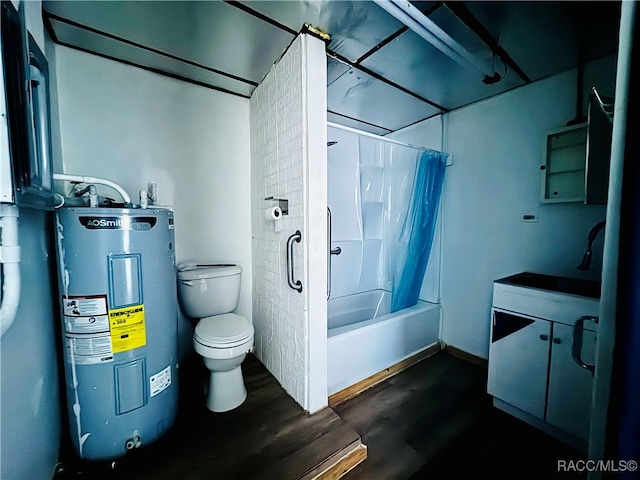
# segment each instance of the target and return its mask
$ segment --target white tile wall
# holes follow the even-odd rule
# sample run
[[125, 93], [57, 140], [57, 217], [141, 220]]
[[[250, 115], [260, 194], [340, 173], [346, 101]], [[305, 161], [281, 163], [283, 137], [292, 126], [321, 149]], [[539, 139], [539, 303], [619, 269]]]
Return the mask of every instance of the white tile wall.
[[[295, 400], [309, 411], [326, 402], [326, 303], [317, 306], [316, 297], [326, 294], [322, 282], [326, 285], [326, 260], [310, 260], [310, 254], [318, 242], [326, 244], [326, 226], [317, 225], [317, 218], [326, 219], [326, 132], [319, 141], [315, 132], [326, 129], [326, 105], [319, 116], [316, 108], [310, 108], [310, 99], [317, 97], [325, 98], [326, 84], [312, 82], [319, 92], [309, 92], [309, 69], [326, 71], [324, 48], [318, 56], [317, 39], [303, 35], [297, 38], [255, 91], [251, 100], [252, 210], [253, 297], [256, 355]], [[287, 286], [286, 241], [297, 229], [302, 232], [302, 243], [294, 243], [295, 278], [303, 281], [303, 292], [299, 293]], [[288, 200], [289, 213], [282, 220], [282, 229], [277, 232], [274, 222], [265, 218], [264, 211], [275, 203], [264, 199], [271, 196]], [[311, 172], [324, 159], [325, 173]], [[310, 399], [310, 390], [321, 393]], [[316, 327], [324, 320], [324, 330]], [[312, 338], [312, 330], [317, 335], [324, 338]], [[308, 166], [314, 157], [315, 167]], [[312, 148], [313, 141], [321, 146]], [[320, 318], [312, 327], [310, 322]], [[320, 364], [319, 371], [312, 364]]]

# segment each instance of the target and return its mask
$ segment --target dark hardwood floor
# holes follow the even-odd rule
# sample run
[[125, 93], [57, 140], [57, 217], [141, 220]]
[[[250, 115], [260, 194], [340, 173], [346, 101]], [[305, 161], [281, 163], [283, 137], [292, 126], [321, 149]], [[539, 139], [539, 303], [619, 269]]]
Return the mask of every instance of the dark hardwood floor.
[[249, 395], [244, 404], [231, 412], [215, 414], [206, 410], [201, 383], [207, 374], [198, 357], [181, 367], [181, 404], [179, 417], [173, 429], [157, 442], [117, 461], [115, 470], [106, 463], [82, 462], [67, 449], [63, 449], [64, 470], [54, 480], [92, 479], [252, 479], [291, 480], [302, 477], [331, 454], [339, 451], [361, 438], [368, 449], [368, 458], [345, 476], [345, 480], [408, 480], [488, 477], [493, 478], [586, 478], [572, 473], [557, 472], [558, 459], [577, 460], [583, 457], [580, 453], [516, 419], [492, 407], [490, 398], [486, 393], [486, 370], [480, 367], [441, 351], [349, 400], [313, 415], [306, 414], [284, 391], [272, 375], [250, 354], [242, 365]]
[[585, 459], [581, 453], [534, 428], [493, 407], [491, 399], [486, 393], [486, 369], [453, 356], [445, 351], [428, 358], [362, 393], [356, 397], [333, 407], [336, 412], [361, 435], [363, 443], [368, 446], [368, 458], [345, 476], [344, 480], [387, 479], [493, 478], [561, 478], [565, 479], [586, 478], [583, 474], [558, 472], [558, 460], [574, 460]]
[[242, 365], [248, 398], [240, 407], [226, 413], [214, 413], [207, 410], [202, 385], [208, 374], [199, 355], [189, 359], [180, 368], [180, 400], [179, 415], [173, 428], [162, 439], [117, 461], [114, 469], [109, 462], [91, 462], [79, 460], [68, 448], [63, 449], [62, 457], [64, 469], [54, 480], [83, 479], [127, 480], [162, 479], [190, 480], [219, 479], [295, 479], [303, 477], [330, 456], [359, 440], [358, 434], [331, 409], [327, 408], [313, 415], [307, 414], [284, 390], [275, 379], [253, 355], [248, 355]]

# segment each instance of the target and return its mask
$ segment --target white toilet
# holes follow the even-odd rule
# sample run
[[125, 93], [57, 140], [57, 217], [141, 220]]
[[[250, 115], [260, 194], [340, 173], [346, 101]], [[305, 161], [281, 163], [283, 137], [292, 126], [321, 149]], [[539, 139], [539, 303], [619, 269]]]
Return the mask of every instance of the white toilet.
[[242, 316], [232, 313], [237, 307], [240, 292], [241, 266], [193, 266], [188, 269], [178, 271], [178, 288], [182, 310], [185, 315], [199, 320], [196, 326], [193, 341], [195, 351], [202, 356], [206, 367], [210, 370], [207, 398], [207, 409], [216, 412], [223, 412], [231, 410], [242, 404], [246, 398], [247, 394], [242, 375], [241, 364], [247, 353], [252, 348], [254, 339], [254, 326]]

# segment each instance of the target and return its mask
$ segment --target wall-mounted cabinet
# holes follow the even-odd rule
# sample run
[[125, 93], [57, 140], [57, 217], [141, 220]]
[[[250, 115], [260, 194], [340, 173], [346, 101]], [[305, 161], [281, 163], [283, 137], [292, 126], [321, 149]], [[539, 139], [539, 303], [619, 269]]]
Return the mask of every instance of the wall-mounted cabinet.
[[570, 127], [555, 131], [547, 135], [545, 142], [546, 162], [541, 168], [542, 174], [542, 196], [541, 201], [546, 203], [553, 202], [579, 202], [584, 201], [585, 193], [586, 148], [587, 140], [587, 124], [582, 124], [578, 126]]
[[611, 144], [612, 123], [600, 106], [596, 98], [592, 95], [589, 103], [588, 122], [555, 130], [546, 135], [544, 145], [544, 162], [541, 166], [541, 203], [579, 202], [589, 204], [605, 204], [607, 198]]

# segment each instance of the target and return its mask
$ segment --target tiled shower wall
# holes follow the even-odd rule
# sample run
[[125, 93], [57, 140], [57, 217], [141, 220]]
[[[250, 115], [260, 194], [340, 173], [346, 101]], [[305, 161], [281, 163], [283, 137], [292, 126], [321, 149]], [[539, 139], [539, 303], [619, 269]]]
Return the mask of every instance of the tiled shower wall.
[[[281, 60], [276, 64], [253, 94], [251, 101], [252, 209], [253, 311], [256, 355], [293, 398], [310, 412], [326, 404], [326, 297], [326, 230], [326, 99], [326, 63], [323, 42], [307, 35], [299, 35], [291, 45]], [[295, 280], [302, 280], [303, 292], [292, 290], [287, 284], [286, 240], [297, 230], [302, 231], [302, 243], [294, 243]], [[282, 217], [280, 228], [265, 216], [265, 209], [279, 204], [268, 197], [288, 200], [288, 214]]]

